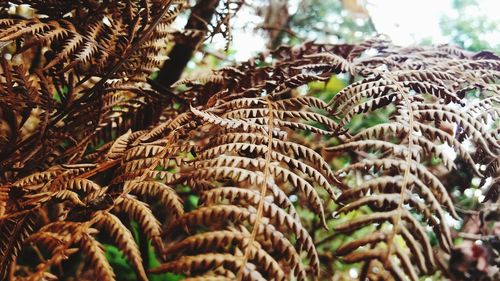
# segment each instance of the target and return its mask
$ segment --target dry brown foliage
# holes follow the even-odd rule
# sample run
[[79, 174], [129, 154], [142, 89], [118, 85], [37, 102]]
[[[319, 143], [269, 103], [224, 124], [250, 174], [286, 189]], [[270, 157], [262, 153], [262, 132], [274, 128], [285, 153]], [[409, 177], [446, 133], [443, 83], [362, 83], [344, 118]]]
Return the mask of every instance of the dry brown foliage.
[[[447, 178], [466, 170], [489, 184], [486, 200], [497, 201], [499, 178], [499, 131], [489, 124], [498, 118], [500, 59], [489, 52], [471, 53], [449, 46], [401, 48], [377, 37], [358, 45], [334, 45], [306, 42], [296, 47], [282, 47], [239, 65], [223, 68], [202, 79], [177, 81], [174, 99], [171, 92], [158, 92], [148, 84], [147, 77], [162, 63], [165, 45], [170, 36], [169, 25], [184, 5], [178, 1], [30, 1], [38, 13], [28, 18], [2, 13], [0, 37], [2, 52], [12, 54], [12, 59], [2, 59], [0, 82], [2, 124], [0, 139], [0, 279], [31, 280], [57, 280], [59, 265], [79, 253], [86, 257], [82, 271], [100, 280], [115, 280], [115, 275], [103, 252], [101, 233], [112, 240], [130, 262], [140, 280], [148, 280], [144, 257], [131, 231], [131, 221], [136, 222], [163, 262], [149, 273], [174, 272], [190, 276], [189, 280], [278, 280], [327, 278], [332, 258], [348, 263], [362, 262], [361, 278], [413, 280], [440, 270], [446, 275], [448, 257], [455, 247], [447, 216], [462, 220], [465, 216], [456, 210]], [[353, 82], [327, 102], [296, 89], [315, 81], [326, 81], [340, 72]], [[321, 227], [330, 234], [353, 233], [368, 226], [371, 234], [350, 239], [334, 250], [321, 244], [315, 233]], [[390, 110], [387, 122], [353, 132], [349, 126], [354, 117], [382, 109]], [[18, 254], [29, 249], [39, 252], [39, 264], [33, 268], [16, 262]], [[336, 171], [330, 164], [331, 156], [351, 154], [352, 163]], [[184, 212], [185, 190], [200, 197], [198, 208]], [[306, 208], [315, 215], [315, 224], [301, 215]], [[348, 220], [344, 215], [356, 210], [358, 215]], [[475, 103], [466, 96], [473, 91], [477, 96]], [[440, 170], [428, 164], [438, 158]], [[300, 206], [291, 199], [291, 194], [299, 197]], [[437, 237], [438, 244], [431, 243], [430, 235]]]

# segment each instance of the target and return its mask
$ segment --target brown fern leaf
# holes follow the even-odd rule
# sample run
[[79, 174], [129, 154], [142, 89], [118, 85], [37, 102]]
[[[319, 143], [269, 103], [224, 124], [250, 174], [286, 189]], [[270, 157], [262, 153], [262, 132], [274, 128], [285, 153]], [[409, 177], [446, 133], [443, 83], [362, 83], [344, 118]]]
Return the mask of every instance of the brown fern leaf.
[[[201, 195], [201, 202], [205, 207], [186, 213], [177, 220], [173, 221], [166, 233], [167, 237], [179, 232], [175, 229], [196, 229], [200, 223], [210, 228], [209, 220], [215, 216], [221, 216], [219, 225], [206, 235], [212, 233], [225, 234], [236, 225], [243, 223], [245, 232], [253, 232], [243, 246], [238, 250], [230, 253], [244, 259], [236, 269], [231, 269], [235, 275], [242, 275], [248, 265], [256, 266], [256, 270], [264, 277], [271, 278], [268, 271], [272, 263], [256, 260], [251, 245], [255, 243], [264, 243], [260, 235], [264, 235], [272, 228], [286, 225], [294, 232], [295, 236], [308, 254], [310, 270], [314, 275], [319, 274], [317, 255], [311, 239], [301, 225], [301, 221], [287, 194], [299, 190], [305, 200], [319, 217], [324, 227], [326, 227], [326, 219], [322, 202], [315, 186], [321, 187], [332, 198], [337, 197], [335, 189], [330, 184], [336, 182], [332, 171], [320, 154], [308, 147], [295, 142], [286, 140], [292, 131], [298, 129], [329, 136], [337, 124], [325, 115], [312, 110], [329, 111], [327, 104], [320, 100], [306, 97], [302, 98], [280, 99], [277, 94], [276, 100], [265, 98], [231, 96], [226, 94], [227, 100], [203, 110], [191, 106], [191, 111], [202, 127], [211, 128], [207, 140], [199, 143], [192, 153], [195, 158], [191, 161], [180, 161], [180, 172], [194, 190]], [[155, 157], [171, 158], [180, 152], [172, 150], [172, 134], [184, 135], [188, 132], [171, 130], [166, 136], [163, 149], [159, 147], [152, 149], [148, 153], [143, 149], [135, 151], [149, 155], [154, 151]], [[273, 265], [276, 278], [290, 278], [293, 274], [303, 280], [306, 274], [296, 254], [290, 255], [292, 272]], [[203, 241], [204, 235], [192, 236], [188, 235], [176, 248], [189, 241]], [[217, 245], [208, 242], [206, 251], [222, 252]], [[176, 262], [166, 262], [157, 272], [164, 271]], [[264, 252], [262, 258], [267, 257], [274, 259], [276, 254]], [[264, 185], [269, 194], [261, 194], [258, 189]], [[207, 268], [202, 268], [202, 272], [213, 270], [219, 265], [214, 265]], [[277, 88], [296, 84], [290, 80]], [[153, 165], [165, 166], [159, 158]], [[169, 257], [182, 260], [181, 256]], [[284, 238], [287, 245], [290, 237]], [[272, 118], [272, 126], [268, 125]], [[198, 134], [204, 133], [201, 129]]]
[[95, 272], [95, 277], [100, 280], [104, 280], [109, 281], [115, 280], [115, 275], [111, 267], [106, 259], [102, 245], [90, 235], [86, 233], [83, 233], [80, 239], [80, 246], [85, 255], [89, 262], [92, 266], [92, 271]]
[[105, 229], [114, 240], [120, 250], [121, 250], [131, 263], [136, 271], [139, 280], [148, 280], [144, 268], [143, 269], [141, 254], [139, 250], [132, 234], [123, 224], [116, 216], [107, 212], [99, 212], [93, 219], [96, 223], [95, 225], [99, 228]]
[[[324, 150], [335, 154], [351, 151], [370, 153], [366, 159], [357, 160], [337, 172], [337, 178], [345, 180], [348, 187], [336, 201], [342, 206], [337, 210], [337, 216], [356, 210], [355, 219], [334, 226], [337, 231], [353, 233], [361, 229], [369, 229], [372, 234], [352, 240], [335, 251], [346, 263], [365, 261], [365, 277], [371, 266], [384, 269], [397, 280], [418, 280], [420, 274], [429, 274], [435, 271], [437, 257], [428, 238], [428, 232], [424, 227], [429, 227], [438, 239], [440, 247], [448, 253], [453, 246], [450, 228], [447, 224], [446, 211], [458, 219], [450, 193], [452, 189], [444, 184], [426, 163], [434, 157], [440, 160], [451, 174], [458, 171], [455, 157], [463, 159], [476, 175], [484, 179], [484, 174], [479, 170], [479, 166], [498, 154], [498, 141], [485, 123], [472, 117], [469, 112], [461, 109], [465, 107], [462, 94], [457, 93], [462, 85], [477, 83], [476, 79], [465, 72], [478, 67], [496, 67], [494, 62], [473, 62], [466, 53], [454, 52], [437, 55], [433, 50], [415, 49], [399, 50], [397, 59], [401, 63], [390, 63], [388, 58], [395, 50], [387, 51], [382, 48], [376, 56], [362, 59], [358, 63], [352, 58], [358, 70], [367, 77], [347, 87], [330, 101], [340, 118], [339, 128], [349, 124], [356, 115], [367, 114], [394, 103], [396, 109], [389, 114], [390, 122], [363, 129], [354, 136], [339, 130], [343, 144]], [[428, 65], [409, 64], [406, 58], [419, 58]], [[467, 137], [477, 146], [473, 152], [463, 142]], [[390, 70], [381, 72], [372, 70], [378, 65], [386, 65]], [[455, 156], [444, 151], [445, 146], [453, 148]], [[360, 176], [365, 179], [361, 182], [348, 180]], [[488, 108], [491, 104], [487, 100], [480, 105]], [[449, 132], [449, 123], [458, 128]], [[424, 59], [432, 56], [441, 56], [435, 60]], [[446, 70], [443, 65], [453, 66]], [[371, 212], [363, 211], [367, 206]]]
[[24, 241], [30, 234], [33, 230], [34, 222], [34, 212], [27, 212], [29, 213], [21, 214], [12, 218], [5, 218], [0, 220], [0, 276], [2, 279], [6, 278], [8, 273], [10, 264], [16, 257]]

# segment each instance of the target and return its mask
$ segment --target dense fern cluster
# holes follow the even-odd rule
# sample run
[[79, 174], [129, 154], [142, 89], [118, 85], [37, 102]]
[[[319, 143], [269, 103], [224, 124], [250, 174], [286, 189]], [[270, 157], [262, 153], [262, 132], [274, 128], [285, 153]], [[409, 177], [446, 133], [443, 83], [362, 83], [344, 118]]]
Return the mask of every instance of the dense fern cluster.
[[[84, 278], [115, 281], [115, 274], [104, 253], [103, 241], [117, 245], [136, 273], [138, 280], [148, 280], [148, 274], [171, 272], [185, 275], [187, 280], [300, 280], [329, 278], [334, 262], [361, 263], [361, 280], [416, 280], [440, 270], [445, 276], [449, 255], [455, 248], [450, 218], [464, 219], [455, 206], [451, 177], [470, 170], [465, 180], [480, 178], [490, 202], [498, 200], [498, 116], [500, 59], [490, 52], [470, 53], [450, 46], [400, 48], [379, 37], [357, 45], [331, 45], [308, 42], [294, 47], [282, 47], [241, 64], [214, 71], [212, 75], [195, 80], [181, 80], [174, 85], [175, 100], [151, 88], [145, 79], [159, 63], [160, 41], [168, 39], [168, 25], [182, 5], [168, 1], [84, 1], [83, 5], [68, 1], [32, 1], [38, 15], [27, 19], [14, 15], [2, 21], [1, 42], [9, 42], [3, 50], [13, 57], [2, 61], [1, 102], [3, 115], [0, 202], [0, 277], [18, 280], [53, 280], [78, 273], [61, 271], [61, 264], [79, 260], [78, 274]], [[308, 94], [307, 87], [313, 82], [327, 82], [338, 74], [352, 82], [329, 101]], [[136, 241], [136, 230], [151, 243], [162, 264], [150, 269], [143, 250]], [[389, 115], [386, 121], [353, 130], [354, 119], [383, 111]], [[330, 158], [346, 155], [352, 160], [345, 166], [334, 170]], [[335, 235], [348, 236], [340, 246], [323, 243]], [[27, 262], [19, 257], [26, 253], [35, 253], [39, 260]], [[187, 207], [188, 195], [200, 199], [195, 206]]]
[[[5, 159], [0, 168], [4, 178], [9, 178], [20, 169], [27, 173], [40, 166], [47, 168], [54, 164], [77, 162], [89, 147], [101, 141], [108, 141], [130, 129], [145, 127], [158, 119], [162, 107], [170, 104], [148, 85], [146, 79], [164, 61], [164, 53], [170, 34], [169, 25], [182, 8], [182, 4], [168, 1], [87, 1], [83, 4], [70, 1], [30, 1], [31, 8], [14, 5], [10, 2], [22, 4], [26, 1], [4, 1], [0, 6], [3, 17], [0, 21], [0, 40], [3, 51], [12, 59], [2, 58], [2, 120], [6, 120], [0, 139], [2, 145], [1, 156]], [[139, 111], [150, 111], [150, 114], [137, 114]]]

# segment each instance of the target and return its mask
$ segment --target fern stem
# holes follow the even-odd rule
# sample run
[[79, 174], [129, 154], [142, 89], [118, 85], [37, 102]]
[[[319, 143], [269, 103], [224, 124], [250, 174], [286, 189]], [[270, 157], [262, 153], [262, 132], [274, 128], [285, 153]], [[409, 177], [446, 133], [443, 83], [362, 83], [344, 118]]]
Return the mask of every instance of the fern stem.
[[239, 270], [237, 277], [237, 280], [242, 280], [244, 269], [247, 262], [249, 258], [250, 253], [250, 249], [256, 239], [257, 234], [259, 226], [260, 225], [263, 213], [264, 199], [267, 192], [267, 187], [268, 179], [270, 175], [270, 168], [269, 168], [272, 157], [273, 131], [274, 120], [272, 103], [268, 96], [266, 96], [266, 100], [268, 108], [269, 113], [268, 126], [268, 143], [265, 161], [263, 181], [260, 188], [260, 196], [258, 204], [257, 215], [255, 222], [253, 226], [251, 235], [250, 240], [245, 249], [242, 266]]
[[399, 226], [401, 222], [402, 212], [403, 205], [405, 200], [406, 191], [408, 184], [410, 173], [411, 154], [413, 142], [414, 123], [413, 109], [409, 98], [405, 90], [392, 75], [389, 75], [389, 79], [393, 81], [396, 87], [401, 93], [408, 110], [407, 114], [408, 114], [409, 131], [408, 132], [408, 149], [406, 150], [405, 157], [406, 164], [401, 187], [400, 194], [400, 200], [398, 206], [396, 210], [397, 215], [393, 222], [393, 230], [388, 237], [388, 246], [385, 258], [384, 259], [384, 266], [388, 268], [390, 257], [393, 251], [394, 237], [398, 234], [399, 230]]

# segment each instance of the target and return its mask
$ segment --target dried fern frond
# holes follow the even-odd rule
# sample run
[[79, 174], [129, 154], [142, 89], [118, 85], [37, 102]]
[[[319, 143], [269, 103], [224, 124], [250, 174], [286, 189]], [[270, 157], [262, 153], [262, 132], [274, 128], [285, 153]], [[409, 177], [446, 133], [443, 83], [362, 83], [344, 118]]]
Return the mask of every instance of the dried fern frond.
[[[457, 94], [463, 85], [478, 83], [467, 74], [477, 65], [473, 60], [452, 55], [441, 56], [433, 61], [426, 60], [431, 51], [421, 50], [409, 52], [408, 57], [421, 59], [429, 64], [415, 69], [408, 61], [396, 64], [387, 63], [386, 56], [391, 53], [381, 49], [375, 59], [367, 58], [357, 65], [361, 73], [370, 76], [348, 86], [329, 102], [336, 110], [341, 119], [339, 128], [349, 124], [354, 116], [374, 111], [391, 104], [396, 108], [389, 116], [389, 123], [378, 125], [365, 129], [353, 136], [341, 130], [343, 144], [326, 149], [331, 152], [340, 153], [347, 150], [369, 152], [369, 158], [353, 163], [337, 172], [337, 178], [348, 178], [361, 175], [366, 181], [346, 183], [350, 188], [340, 196], [338, 201], [343, 207], [336, 211], [338, 215], [358, 210], [359, 215], [353, 220], [336, 226], [335, 230], [350, 233], [363, 228], [370, 228], [373, 234], [346, 243], [335, 252], [347, 262], [365, 261], [364, 275], [370, 271], [372, 266], [385, 269], [397, 280], [418, 280], [419, 275], [433, 273], [436, 269], [435, 256], [425, 227], [429, 227], [436, 236], [443, 251], [449, 252], [453, 245], [445, 212], [459, 219], [450, 196], [452, 189], [444, 185], [426, 164], [433, 159], [439, 159], [450, 173], [459, 172], [455, 161], [460, 157], [478, 177], [484, 177], [478, 166], [488, 162], [488, 158], [498, 154], [498, 140], [486, 124], [474, 118], [465, 108], [462, 94]], [[476, 147], [475, 152], [465, 147], [462, 141], [468, 137]], [[390, 70], [383, 72], [372, 69], [378, 64], [386, 65]], [[452, 147], [456, 154], [452, 155], [444, 151], [444, 147]], [[405, 51], [397, 51], [400, 59], [406, 56]], [[368, 206], [372, 212], [365, 213], [360, 210]], [[457, 65], [446, 70], [442, 65]], [[493, 62], [481, 66], [496, 67]], [[373, 259], [379, 260], [381, 265], [374, 265]], [[449, 124], [457, 127], [449, 132]], [[430, 72], [439, 69], [439, 74]], [[404, 72], [393, 71], [401, 68]]]
[[[8, 61], [2, 57], [0, 80], [3, 112], [7, 126], [0, 134], [1, 155], [9, 160], [0, 166], [1, 176], [12, 181], [25, 175], [17, 173], [13, 167], [33, 172], [38, 168], [44, 169], [58, 163], [77, 163], [88, 148], [96, 146], [99, 141], [110, 141], [117, 135], [121, 135], [129, 129], [142, 129], [156, 122], [159, 118], [164, 107], [171, 105], [170, 101], [148, 86], [147, 77], [167, 58], [161, 55], [165, 50], [169, 35], [168, 27], [183, 8], [183, 1], [131, 1], [127, 5], [120, 0], [102, 4], [94, 1], [82, 4], [68, 3], [61, 1], [30, 1], [32, 12], [30, 17], [22, 17], [15, 14], [1, 20], [0, 42], [6, 42], [2, 52], [13, 58]], [[24, 0], [0, 4], [5, 8], [13, 4], [24, 4]], [[41, 148], [36, 147], [41, 141]]]
[[[116, 1], [106, 4], [94, 2], [86, 7], [85, 6], [60, 2], [47, 4], [41, 1], [29, 4], [36, 10], [34, 17], [29, 19], [9, 19], [1, 22], [3, 29], [0, 35], [0, 41], [17, 41], [21, 42], [18, 52], [29, 50], [35, 45], [48, 46], [53, 57], [47, 60], [43, 66], [44, 69], [50, 69], [59, 64], [63, 65], [58, 69], [65, 71], [74, 68], [80, 71], [84, 70], [86, 75], [105, 76], [123, 56], [128, 56], [127, 61], [122, 63], [121, 74], [134, 79], [143, 79], [153, 68], [158, 67], [161, 60], [157, 59], [162, 46], [160, 39], [165, 37], [165, 26], [169, 25], [175, 18], [179, 11], [175, 4], [164, 15], [160, 14], [170, 5], [172, 1], [136, 1], [126, 4]], [[148, 39], [140, 37], [151, 25], [154, 29]], [[130, 48], [140, 40], [144, 41], [136, 50]], [[153, 26], [155, 19], [161, 15], [161, 21]], [[48, 15], [52, 18], [47, 20], [39, 15]], [[18, 1], [21, 5], [25, 1]]]
[[[179, 229], [189, 229], [188, 225], [197, 228], [201, 223], [212, 229], [207, 235], [240, 225], [248, 232], [253, 233], [239, 250], [231, 253], [236, 258], [242, 259], [242, 263], [231, 269], [235, 275], [244, 274], [247, 266], [253, 265], [262, 276], [284, 278], [292, 274], [279, 266], [271, 253], [263, 252], [254, 257], [253, 250], [248, 250], [248, 243], [256, 243], [258, 248], [262, 247], [259, 236], [264, 234], [284, 223], [294, 234], [309, 258], [312, 272], [318, 274], [319, 263], [316, 251], [307, 231], [301, 226], [300, 219], [286, 194], [297, 188], [321, 219], [326, 228], [326, 221], [322, 202], [314, 186], [320, 186], [334, 199], [336, 195], [330, 184], [336, 180], [332, 178], [333, 173], [318, 153], [303, 145], [285, 140], [289, 128], [307, 130], [328, 135], [334, 123], [325, 116], [305, 111], [278, 111], [280, 107], [286, 108], [288, 104], [302, 106], [304, 101], [296, 101], [277, 100], [275, 109], [274, 102], [268, 98], [235, 98], [205, 111], [191, 108], [191, 112], [198, 118], [202, 134], [204, 126], [212, 129], [207, 138], [194, 149], [195, 159], [189, 161], [183, 160], [169, 164], [179, 165], [181, 178], [187, 179], [187, 184], [201, 195], [203, 207], [185, 214], [172, 222], [165, 235], [179, 234]], [[148, 155], [172, 158], [181, 151], [172, 150], [168, 141], [174, 133], [184, 136], [181, 126], [167, 134], [165, 147], [151, 149]], [[292, 256], [289, 248], [287, 258], [292, 260], [293, 275], [306, 277], [297, 252]], [[207, 255], [218, 248], [214, 245], [183, 262], [193, 262], [199, 258], [208, 259], [219, 254]], [[269, 199], [264, 199], [259, 190], [264, 184], [269, 192]], [[184, 258], [172, 256], [173, 260], [154, 272], [166, 271], [174, 262], [175, 258]], [[209, 221], [215, 217], [220, 217], [220, 225], [210, 226]], [[158, 159], [150, 167], [170, 165]], [[306, 124], [307, 121], [319, 122], [325, 129]], [[188, 235], [177, 247], [195, 238]], [[283, 234], [279, 234], [286, 243], [290, 245], [290, 238]], [[233, 185], [225, 187], [229, 178]], [[227, 107], [235, 108], [232, 111], [223, 110]], [[268, 118], [272, 118], [272, 127], [270, 127]], [[180, 272], [187, 273], [186, 269], [179, 268]], [[215, 264], [204, 270], [214, 269]], [[221, 202], [212, 196], [221, 197]], [[257, 210], [262, 207], [261, 216]], [[220, 204], [228, 200], [228, 205]], [[218, 190], [220, 195], [213, 195]], [[275, 269], [270, 274], [270, 267]]]

